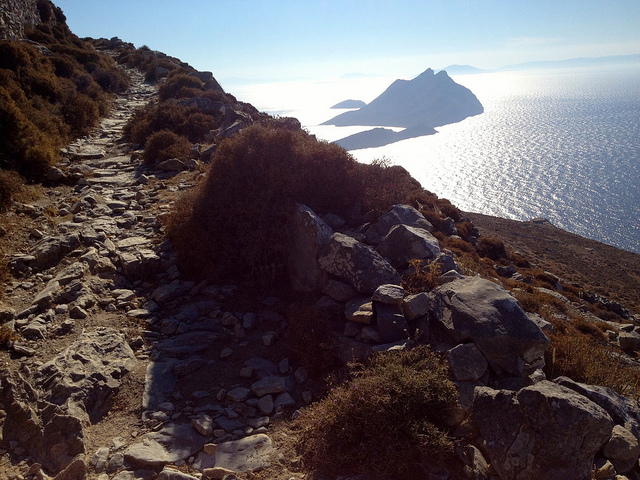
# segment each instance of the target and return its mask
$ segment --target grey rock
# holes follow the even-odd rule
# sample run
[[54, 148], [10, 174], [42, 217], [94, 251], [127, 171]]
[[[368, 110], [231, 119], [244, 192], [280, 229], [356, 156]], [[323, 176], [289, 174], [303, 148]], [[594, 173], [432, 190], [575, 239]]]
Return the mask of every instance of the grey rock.
[[346, 283], [331, 279], [327, 279], [323, 287], [322, 292], [338, 302], [346, 302], [355, 297], [357, 294], [356, 290], [350, 285]]
[[30, 253], [35, 257], [38, 268], [45, 269], [58, 264], [62, 258], [80, 245], [80, 237], [78, 233], [71, 233], [73, 234], [48, 237], [39, 242]]
[[194, 468], [201, 471], [206, 468], [221, 467], [235, 472], [256, 471], [262, 469], [270, 465], [270, 458], [274, 451], [274, 447], [270, 438], [264, 434], [256, 434], [238, 441], [225, 442], [220, 444], [217, 451], [212, 455], [208, 455], [203, 452], [199, 453], [193, 464]]
[[554, 381], [563, 386], [569, 388], [586, 397], [604, 409], [613, 419], [616, 424], [621, 425], [632, 432], [635, 437], [640, 439], [640, 407], [636, 401], [625, 397], [617, 393], [606, 387], [590, 385], [577, 382], [567, 377], [558, 377]]
[[391, 305], [376, 303], [375, 307], [377, 327], [380, 334], [380, 338], [383, 343], [392, 343], [409, 337], [409, 325], [403, 314], [399, 305]]
[[284, 392], [279, 394], [277, 398], [275, 399], [274, 406], [276, 410], [283, 408], [293, 407], [296, 403], [292, 396], [288, 392]]
[[352, 285], [358, 292], [370, 294], [374, 292], [377, 287], [383, 284], [400, 284], [401, 278], [397, 271], [372, 248], [344, 234], [334, 233], [329, 243], [321, 252], [318, 262], [323, 270], [336, 276]]
[[456, 346], [448, 352], [447, 358], [449, 362], [450, 368], [456, 381], [474, 381], [482, 377], [488, 366], [488, 362], [479, 350], [476, 345], [471, 343]]
[[399, 285], [394, 285], [386, 284], [378, 287], [373, 294], [371, 298], [373, 300], [382, 303], [394, 305], [401, 305], [404, 297], [404, 288]]
[[246, 401], [249, 397], [251, 393], [250, 389], [243, 387], [237, 387], [227, 392], [227, 399], [233, 402], [237, 402], [237, 403]]
[[203, 360], [199, 355], [195, 355], [175, 364], [173, 368], [173, 371], [176, 377], [183, 377], [199, 369], [207, 363]]
[[383, 257], [388, 258], [391, 264], [396, 268], [403, 268], [407, 266], [410, 260], [431, 260], [436, 258], [440, 253], [439, 241], [429, 232], [421, 228], [417, 228], [404, 225], [396, 225], [390, 231], [377, 245], [376, 249]]
[[429, 232], [433, 230], [433, 226], [425, 219], [423, 215], [414, 208], [407, 205], [393, 205], [387, 213], [380, 218], [377, 222], [368, 227], [365, 233], [368, 242], [374, 244], [378, 244], [390, 231], [393, 227], [400, 224], [423, 229]]
[[492, 464], [502, 480], [526, 480], [536, 478], [558, 480], [570, 478], [581, 479], [589, 477], [593, 464], [595, 454], [609, 439], [614, 423], [606, 412], [593, 402], [569, 389], [548, 381], [542, 382], [515, 392], [503, 390], [499, 391], [484, 387], [477, 387], [473, 404], [473, 413], [485, 442], [486, 450]]
[[42, 365], [37, 371], [36, 377], [38, 386], [47, 392], [47, 400], [60, 406], [70, 399], [83, 406], [92, 421], [97, 421], [110, 409], [112, 396], [118, 391], [122, 378], [136, 365], [136, 359], [123, 334], [108, 328], [101, 327], [91, 331], [85, 331], [64, 351], [50, 361]]
[[618, 342], [622, 350], [629, 351], [636, 351], [640, 349], [640, 334], [634, 331], [626, 332], [621, 330], [618, 335]]
[[109, 447], [100, 447], [94, 454], [89, 461], [89, 465], [93, 468], [96, 473], [101, 473], [105, 468], [109, 455]]
[[261, 413], [268, 415], [272, 414], [274, 410], [274, 400], [272, 395], [265, 395], [258, 400], [257, 406]]
[[321, 248], [328, 244], [333, 232], [320, 217], [307, 207], [299, 204], [287, 224], [288, 246], [286, 264], [290, 282], [293, 289], [297, 291], [314, 291], [319, 290], [323, 287], [324, 273], [318, 264], [318, 259]]
[[213, 431], [213, 420], [210, 416], [203, 413], [200, 413], [197, 417], [191, 420], [191, 424], [195, 429], [199, 433], [204, 436], [208, 436], [212, 435]]
[[640, 454], [640, 447], [638, 443], [638, 439], [627, 429], [619, 425], [615, 425], [610, 438], [604, 449], [604, 456], [612, 461], [615, 468], [618, 473], [628, 473], [638, 462], [638, 458]]
[[492, 367], [499, 372], [505, 370], [513, 375], [521, 376], [528, 365], [541, 362], [545, 351], [549, 345], [549, 341], [538, 325], [529, 318], [514, 298], [501, 287], [490, 281], [477, 277], [468, 277], [437, 288], [432, 292], [434, 321], [447, 332], [450, 337], [458, 343], [470, 341], [474, 343], [487, 359]]
[[158, 475], [157, 480], [198, 480], [198, 478], [175, 469], [165, 467]]
[[105, 469], [108, 474], [111, 474], [123, 468], [124, 464], [124, 454], [120, 452], [116, 452], [118, 453], [113, 454], [111, 458], [109, 459]]
[[427, 314], [431, 306], [431, 296], [425, 292], [412, 295], [408, 295], [403, 299], [402, 306], [405, 317], [410, 321], [414, 320]]
[[155, 345], [157, 349], [173, 357], [185, 357], [209, 349], [214, 342], [219, 338], [217, 334], [209, 332], [200, 332], [197, 331], [184, 333], [162, 341]]
[[172, 158], [161, 162], [156, 165], [158, 169], [169, 172], [176, 172], [188, 169], [185, 163], [176, 158]]
[[372, 323], [374, 317], [373, 308], [373, 304], [369, 297], [357, 297], [347, 302], [344, 313], [347, 320], [360, 323], [367, 324], [367, 325]]
[[126, 449], [124, 453], [125, 461], [134, 467], [156, 469], [161, 468], [165, 465], [188, 459], [203, 447], [209, 441], [207, 437], [201, 435], [189, 424], [169, 424], [159, 431], [148, 433]]
[[252, 384], [251, 389], [257, 397], [261, 397], [268, 394], [279, 393], [285, 391], [286, 387], [286, 383], [284, 377], [272, 376], [267, 376], [256, 382]]

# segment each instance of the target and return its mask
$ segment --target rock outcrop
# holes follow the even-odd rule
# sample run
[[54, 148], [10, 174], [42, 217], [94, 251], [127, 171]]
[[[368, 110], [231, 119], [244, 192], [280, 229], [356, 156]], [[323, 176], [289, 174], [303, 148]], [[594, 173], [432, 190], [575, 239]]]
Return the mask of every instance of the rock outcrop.
[[0, 39], [5, 40], [19, 40], [24, 38], [24, 31], [25, 27], [32, 27], [41, 23], [52, 24], [57, 22], [64, 23], [66, 19], [59, 8], [54, 6], [51, 2], [47, 1], [27, 0], [5, 0], [0, 6]]
[[409, 138], [435, 133], [434, 127], [458, 122], [468, 117], [483, 113], [483, 107], [471, 91], [455, 82], [443, 70], [434, 75], [433, 69], [428, 69], [412, 80], [397, 80], [379, 96], [368, 104], [356, 110], [343, 113], [323, 123], [323, 125], [350, 126], [356, 125], [373, 126], [405, 127], [404, 131], [397, 132], [387, 129], [379, 129], [350, 136], [335, 142], [347, 149], [354, 149], [378, 146]]

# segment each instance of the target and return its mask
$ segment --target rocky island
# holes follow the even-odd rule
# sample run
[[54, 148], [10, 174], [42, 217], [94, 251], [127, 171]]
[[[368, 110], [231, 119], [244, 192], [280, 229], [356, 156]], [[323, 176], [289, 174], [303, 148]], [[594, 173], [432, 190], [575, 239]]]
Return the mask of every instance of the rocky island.
[[[2, 78], [20, 94], [0, 97], [3, 119], [23, 118], [48, 99], [11, 103], [30, 93], [19, 81], [35, 82], [44, 71], [54, 99], [58, 80], [73, 95], [71, 77], [90, 83], [83, 58], [106, 86], [118, 85], [102, 118], [81, 117], [85, 131], [66, 139], [54, 156], [42, 156], [37, 171], [23, 166], [44, 150], [2, 150], [0, 177], [0, 282], [0, 478], [11, 480], [184, 480], [423, 479], [427, 480], [636, 479], [640, 474], [640, 366], [637, 359], [640, 351], [640, 256], [566, 235], [540, 219], [524, 224], [468, 214], [424, 189], [402, 167], [358, 164], [343, 148], [315, 140], [293, 118], [272, 118], [223, 91], [211, 72], [200, 72], [175, 58], [116, 39], [80, 40], [67, 29], [62, 12], [48, 0], [3, 3]], [[55, 143], [57, 137], [22, 122], [18, 131]], [[56, 79], [54, 63], [67, 67], [63, 79]], [[32, 175], [31, 185], [19, 185], [20, 175]], [[94, 85], [94, 98], [105, 98]]]
[[381, 146], [409, 138], [436, 133], [434, 127], [459, 122], [468, 117], [483, 113], [484, 109], [474, 94], [468, 89], [454, 82], [444, 70], [436, 73], [430, 68], [412, 80], [396, 80], [379, 96], [368, 104], [356, 110], [342, 113], [323, 123], [323, 125], [350, 126], [404, 127], [404, 130], [397, 132], [390, 129], [379, 128], [346, 137], [335, 142], [348, 150]]

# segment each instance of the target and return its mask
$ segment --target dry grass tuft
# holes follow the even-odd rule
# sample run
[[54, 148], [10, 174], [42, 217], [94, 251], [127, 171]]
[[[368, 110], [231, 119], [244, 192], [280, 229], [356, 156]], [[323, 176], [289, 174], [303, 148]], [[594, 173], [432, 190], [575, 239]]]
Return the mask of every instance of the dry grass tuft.
[[412, 479], [418, 477], [423, 464], [441, 465], [451, 459], [452, 443], [446, 433], [446, 421], [450, 406], [455, 403], [457, 395], [455, 386], [447, 378], [445, 364], [426, 347], [418, 347], [411, 350], [376, 354], [367, 366], [353, 364], [350, 379], [332, 389], [324, 399], [305, 409], [295, 425], [301, 432], [301, 449], [306, 466], [325, 475], [366, 473], [373, 478]]

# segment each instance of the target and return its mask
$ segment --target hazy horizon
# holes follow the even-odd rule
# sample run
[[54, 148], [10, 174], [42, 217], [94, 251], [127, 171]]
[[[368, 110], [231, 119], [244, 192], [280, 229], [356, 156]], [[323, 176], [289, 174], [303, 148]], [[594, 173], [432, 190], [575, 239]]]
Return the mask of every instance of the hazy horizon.
[[431, 2], [392, 2], [380, 0], [342, 1], [249, 0], [241, 2], [226, 0], [211, 2], [196, 0], [190, 2], [133, 0], [124, 5], [119, 1], [53, 0], [64, 12], [71, 30], [81, 37], [118, 37], [139, 47], [143, 45], [181, 59], [199, 70], [209, 70], [224, 85], [237, 85], [249, 82], [259, 83], [378, 75], [406, 78], [414, 76], [428, 67], [439, 69], [451, 65], [470, 65], [483, 69], [494, 69], [520, 63], [635, 54], [640, 53], [640, 1], [622, 0], [611, 3], [589, 0], [514, 2], [508, 0]]

